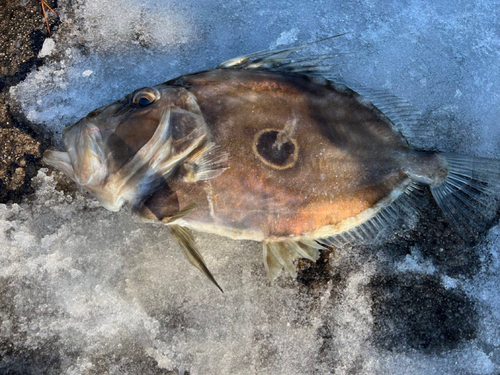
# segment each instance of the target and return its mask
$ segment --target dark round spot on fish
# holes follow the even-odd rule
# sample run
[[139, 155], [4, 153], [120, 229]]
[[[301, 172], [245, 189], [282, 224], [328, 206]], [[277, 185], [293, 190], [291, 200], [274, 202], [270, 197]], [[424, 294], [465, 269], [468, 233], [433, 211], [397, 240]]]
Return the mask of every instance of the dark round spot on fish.
[[291, 167], [296, 163], [298, 148], [293, 140], [290, 140], [280, 145], [277, 143], [277, 139], [279, 132], [275, 130], [270, 130], [262, 132], [258, 135], [255, 146], [255, 150], [260, 158], [265, 164], [279, 169], [283, 169]]

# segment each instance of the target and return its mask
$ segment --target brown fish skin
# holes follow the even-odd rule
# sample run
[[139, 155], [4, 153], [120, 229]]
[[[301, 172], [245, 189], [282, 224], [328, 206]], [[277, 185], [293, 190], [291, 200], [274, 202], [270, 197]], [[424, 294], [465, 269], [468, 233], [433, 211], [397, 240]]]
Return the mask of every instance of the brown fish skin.
[[[319, 84], [305, 76], [258, 71], [219, 69], [182, 77], [164, 84], [185, 88], [194, 95], [210, 130], [210, 139], [229, 154], [227, 170], [214, 180], [186, 183], [181, 174], [169, 180], [167, 187], [153, 194], [144, 204], [140, 214], [148, 218], [154, 218], [155, 207], [167, 206], [161, 202], [166, 190], [175, 192], [179, 208], [194, 201], [199, 207], [184, 219], [184, 224], [195, 229], [221, 234], [240, 239], [269, 240], [293, 237], [323, 237], [340, 232], [343, 222], [373, 208], [397, 189], [403, 189], [411, 182], [404, 172], [402, 159], [411, 151], [403, 137], [393, 129], [391, 125], [377, 109], [362, 104], [351, 90], [339, 91], [330, 83]], [[293, 153], [288, 159], [296, 158], [296, 162], [283, 165], [272, 163], [279, 158], [267, 160], [261, 155], [262, 145], [258, 145], [259, 134], [282, 131], [291, 121], [296, 121], [296, 128], [292, 135]], [[165, 213], [157, 211], [157, 219], [162, 220]]]

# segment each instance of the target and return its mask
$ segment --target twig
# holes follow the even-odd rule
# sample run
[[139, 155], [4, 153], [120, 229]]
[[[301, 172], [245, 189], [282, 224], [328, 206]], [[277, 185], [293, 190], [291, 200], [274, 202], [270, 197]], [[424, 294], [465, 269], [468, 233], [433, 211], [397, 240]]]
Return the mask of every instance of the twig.
[[49, 36], [51, 36], [51, 33], [47, 16], [46, 9], [50, 11], [56, 15], [57, 17], [58, 15], [58, 13], [53, 9], [49, 6], [45, 0], [40, 0], [40, 2], [42, 10], [46, 25]]

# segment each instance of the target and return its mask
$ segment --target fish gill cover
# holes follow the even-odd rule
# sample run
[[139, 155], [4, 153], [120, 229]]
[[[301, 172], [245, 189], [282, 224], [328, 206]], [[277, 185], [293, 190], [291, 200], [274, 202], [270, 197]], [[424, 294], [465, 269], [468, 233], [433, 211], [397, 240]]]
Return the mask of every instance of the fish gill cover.
[[[500, 368], [500, 266], [498, 254], [500, 231], [497, 225], [479, 239], [476, 247], [467, 246], [446, 222], [430, 199], [416, 226], [385, 244], [324, 253], [315, 266], [303, 260], [297, 280], [283, 277], [270, 287], [261, 264], [261, 245], [197, 233], [196, 239], [210, 268], [224, 283], [225, 294], [208, 287], [196, 269], [189, 267], [166, 228], [138, 223], [126, 212], [112, 213], [105, 211], [88, 195], [61, 186], [62, 176], [41, 169], [34, 181], [36, 194], [24, 203], [0, 205], [0, 329], [1, 371], [24, 373], [104, 374], [214, 373], [263, 374], [496, 374]], [[300, 44], [346, 30], [351, 33], [333, 42], [310, 47], [311, 54], [330, 52], [353, 52], [339, 61], [338, 73], [366, 86], [384, 89], [408, 100], [423, 113], [422, 126], [435, 134], [435, 146], [444, 151], [500, 158], [499, 102], [500, 40], [497, 1], [474, 4], [419, 1], [394, 3], [361, 1], [335, 3], [320, 1], [233, 2], [155, 1], [98, 2], [81, 0], [60, 5], [61, 28], [41, 51], [45, 62], [11, 91], [11, 105], [18, 105], [29, 119], [53, 131], [57, 142], [61, 129], [92, 110], [140, 87], [157, 84], [179, 75], [211, 67], [231, 57], [254, 51]]]

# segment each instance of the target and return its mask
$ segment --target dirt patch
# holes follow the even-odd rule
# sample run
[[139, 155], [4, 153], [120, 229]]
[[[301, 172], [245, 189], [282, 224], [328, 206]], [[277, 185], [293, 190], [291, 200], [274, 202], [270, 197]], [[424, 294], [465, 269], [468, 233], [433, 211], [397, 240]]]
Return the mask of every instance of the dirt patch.
[[40, 143], [27, 134], [16, 128], [0, 129], [0, 178], [9, 190], [15, 190], [21, 186], [25, 176], [25, 169], [27, 162], [27, 157], [31, 156], [40, 157], [39, 149]]
[[[31, 179], [40, 167], [41, 151], [48, 146], [48, 139], [35, 124], [30, 123], [23, 115], [8, 105], [7, 94], [10, 87], [22, 81], [31, 70], [41, 63], [38, 54], [43, 44], [48, 35], [39, 0], [9, 0], [0, 2], [0, 203], [13, 202], [18, 202], [26, 195], [32, 193], [31, 184]], [[57, 28], [57, 19], [54, 15], [48, 14], [52, 33]], [[57, 2], [49, 1], [49, 5], [53, 8], [57, 6]]]

